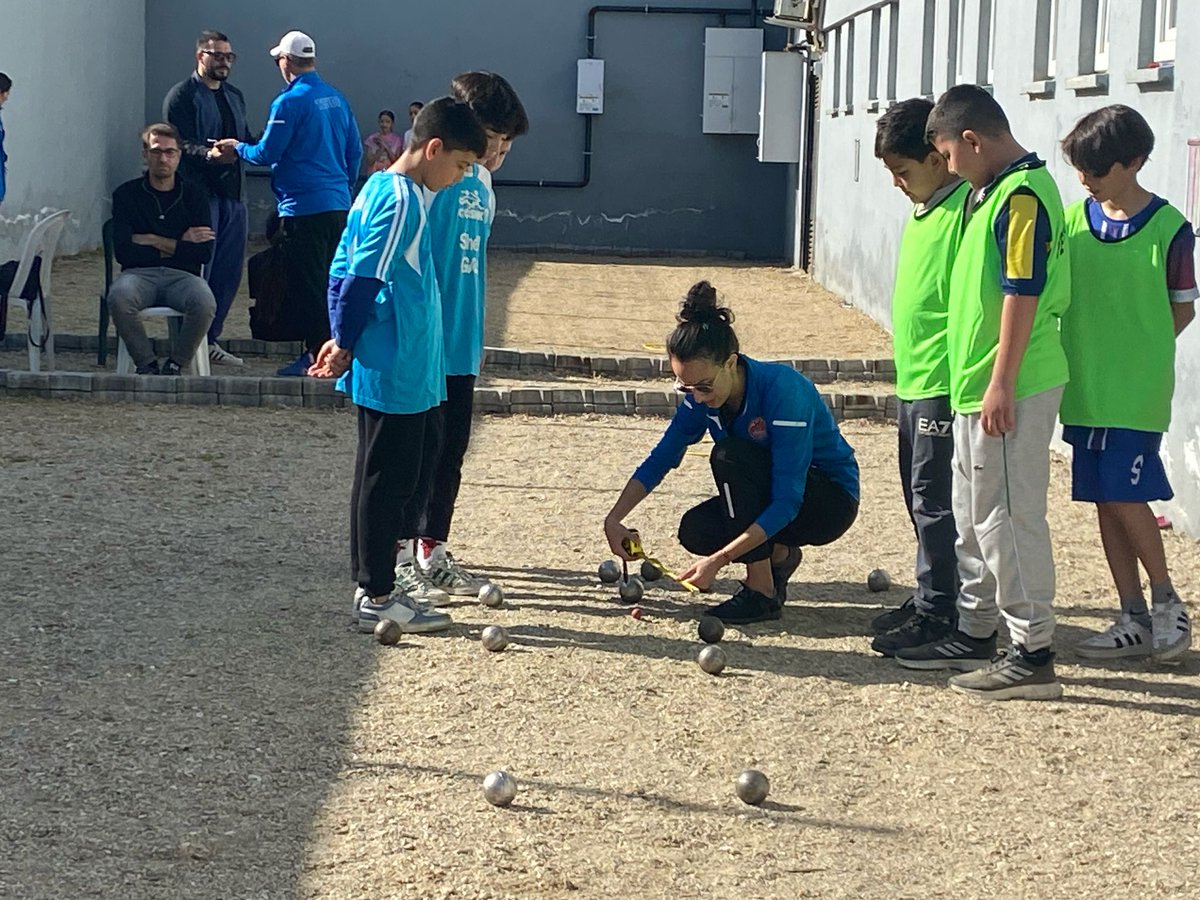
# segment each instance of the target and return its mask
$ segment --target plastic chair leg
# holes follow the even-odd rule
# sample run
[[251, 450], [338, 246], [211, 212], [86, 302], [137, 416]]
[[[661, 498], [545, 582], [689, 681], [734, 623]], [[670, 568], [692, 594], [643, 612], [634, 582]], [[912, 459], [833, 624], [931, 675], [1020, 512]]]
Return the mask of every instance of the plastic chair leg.
[[106, 364], [108, 352], [107, 341], [107, 334], [109, 326], [109, 313], [106, 295], [101, 293], [99, 307], [98, 345], [97, 350], [97, 364], [101, 366]]

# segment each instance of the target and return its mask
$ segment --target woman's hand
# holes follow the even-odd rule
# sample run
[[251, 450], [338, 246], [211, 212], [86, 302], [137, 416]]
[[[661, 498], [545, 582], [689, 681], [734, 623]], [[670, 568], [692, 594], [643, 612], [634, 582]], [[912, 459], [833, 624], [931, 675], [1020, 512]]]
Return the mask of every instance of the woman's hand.
[[630, 538], [641, 541], [636, 530], [627, 528], [619, 521], [607, 517], [604, 523], [605, 534], [611, 551], [620, 559], [632, 562], [635, 558], [627, 552], [623, 546], [623, 542]]
[[679, 580], [688, 583], [701, 590], [707, 590], [711, 587], [720, 571], [727, 562], [723, 552], [701, 559], [680, 575]]

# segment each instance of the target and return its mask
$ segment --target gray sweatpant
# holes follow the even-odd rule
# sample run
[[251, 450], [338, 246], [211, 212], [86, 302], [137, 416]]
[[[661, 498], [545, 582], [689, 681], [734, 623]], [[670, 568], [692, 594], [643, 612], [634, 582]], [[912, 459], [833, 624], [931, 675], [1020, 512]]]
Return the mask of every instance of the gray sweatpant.
[[184, 314], [172, 351], [172, 358], [182, 366], [186, 366], [205, 337], [216, 310], [216, 302], [208, 284], [199, 276], [168, 267], [126, 269], [112, 283], [108, 296], [108, 305], [113, 322], [120, 337], [124, 340], [134, 364], [139, 367], [147, 365], [155, 359], [152, 345], [139, 314], [141, 310], [155, 306], [167, 306]]
[[1016, 430], [999, 437], [987, 436], [982, 427], [980, 414], [958, 414], [954, 421], [953, 508], [959, 535], [956, 547], [961, 585], [958, 601], [959, 629], [974, 638], [986, 638], [997, 629], [1000, 614], [1004, 616], [1013, 642], [1033, 652], [1052, 645], [1055, 621], [1052, 605], [1055, 593], [1055, 572], [1046, 513], [1050, 463], [1049, 447], [1063, 389], [1059, 387], [1016, 402]]

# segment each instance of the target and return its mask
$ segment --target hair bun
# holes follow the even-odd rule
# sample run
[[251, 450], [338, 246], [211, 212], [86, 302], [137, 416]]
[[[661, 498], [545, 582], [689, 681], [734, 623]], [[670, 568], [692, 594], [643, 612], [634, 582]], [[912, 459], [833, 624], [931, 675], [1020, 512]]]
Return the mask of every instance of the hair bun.
[[732, 309], [718, 305], [717, 291], [706, 279], [694, 284], [683, 299], [680, 310], [676, 318], [679, 323], [694, 323], [702, 325], [717, 323], [730, 327], [735, 319]]

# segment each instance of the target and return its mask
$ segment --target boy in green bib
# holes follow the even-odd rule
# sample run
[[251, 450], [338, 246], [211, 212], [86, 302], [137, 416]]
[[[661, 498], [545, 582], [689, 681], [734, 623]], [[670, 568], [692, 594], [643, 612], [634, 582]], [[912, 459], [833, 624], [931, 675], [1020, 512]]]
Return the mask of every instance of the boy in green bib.
[[[1153, 657], [1160, 661], [1175, 661], [1190, 648], [1191, 634], [1187, 609], [1173, 589], [1158, 524], [1148, 502], [1174, 496], [1158, 453], [1162, 435], [1169, 425], [1174, 384], [1175, 338], [1193, 318], [1197, 288], [1193, 257], [1195, 242], [1192, 227], [1178, 210], [1140, 185], [1137, 177], [1154, 147], [1154, 133], [1138, 111], [1115, 104], [1085, 115], [1062, 142], [1063, 152], [1090, 196], [1066, 209], [1066, 236], [1072, 260], [1072, 306], [1062, 321], [1062, 337], [1072, 374], [1060, 408], [1065, 440], [1073, 446], [1073, 499], [1096, 504], [1103, 546], [1120, 600], [1120, 615], [1108, 629], [1081, 642], [1075, 650], [1084, 658]], [[1138, 567], [1139, 561], [1149, 576], [1152, 602], [1147, 610]], [[1115, 361], [1129, 358], [1133, 349], [1135, 365], [1118, 365]]]
[[[964, 673], [950, 679], [951, 689], [989, 699], [1053, 699], [1062, 695], [1053, 662], [1055, 572], [1046, 512], [1049, 477], [1049, 445], [1068, 372], [1058, 323], [1070, 300], [1070, 273], [1060, 195], [1042, 160], [1015, 141], [1004, 112], [988, 92], [975, 85], [958, 85], [944, 93], [927, 119], [927, 137], [954, 171], [972, 184], [972, 206], [951, 275], [948, 332], [951, 407], [954, 412], [953, 506], [958, 533], [959, 590], [957, 630], [942, 639], [894, 654], [901, 666], [920, 669], [953, 669]], [[996, 656], [997, 628], [1002, 615], [1007, 624], [1012, 648]]]
[[877, 122], [875, 153], [890, 173], [894, 183], [915, 205], [901, 239], [892, 304], [893, 339], [899, 407], [898, 420], [900, 479], [917, 540], [914, 595], [900, 607], [875, 618], [872, 649], [890, 658], [897, 650], [919, 646], [948, 636], [953, 631], [958, 584], [951, 468], [953, 446], [947, 328], [950, 276], [962, 237], [970, 184], [948, 170], [945, 160], [926, 139], [926, 122], [934, 104], [920, 97], [894, 104]]

